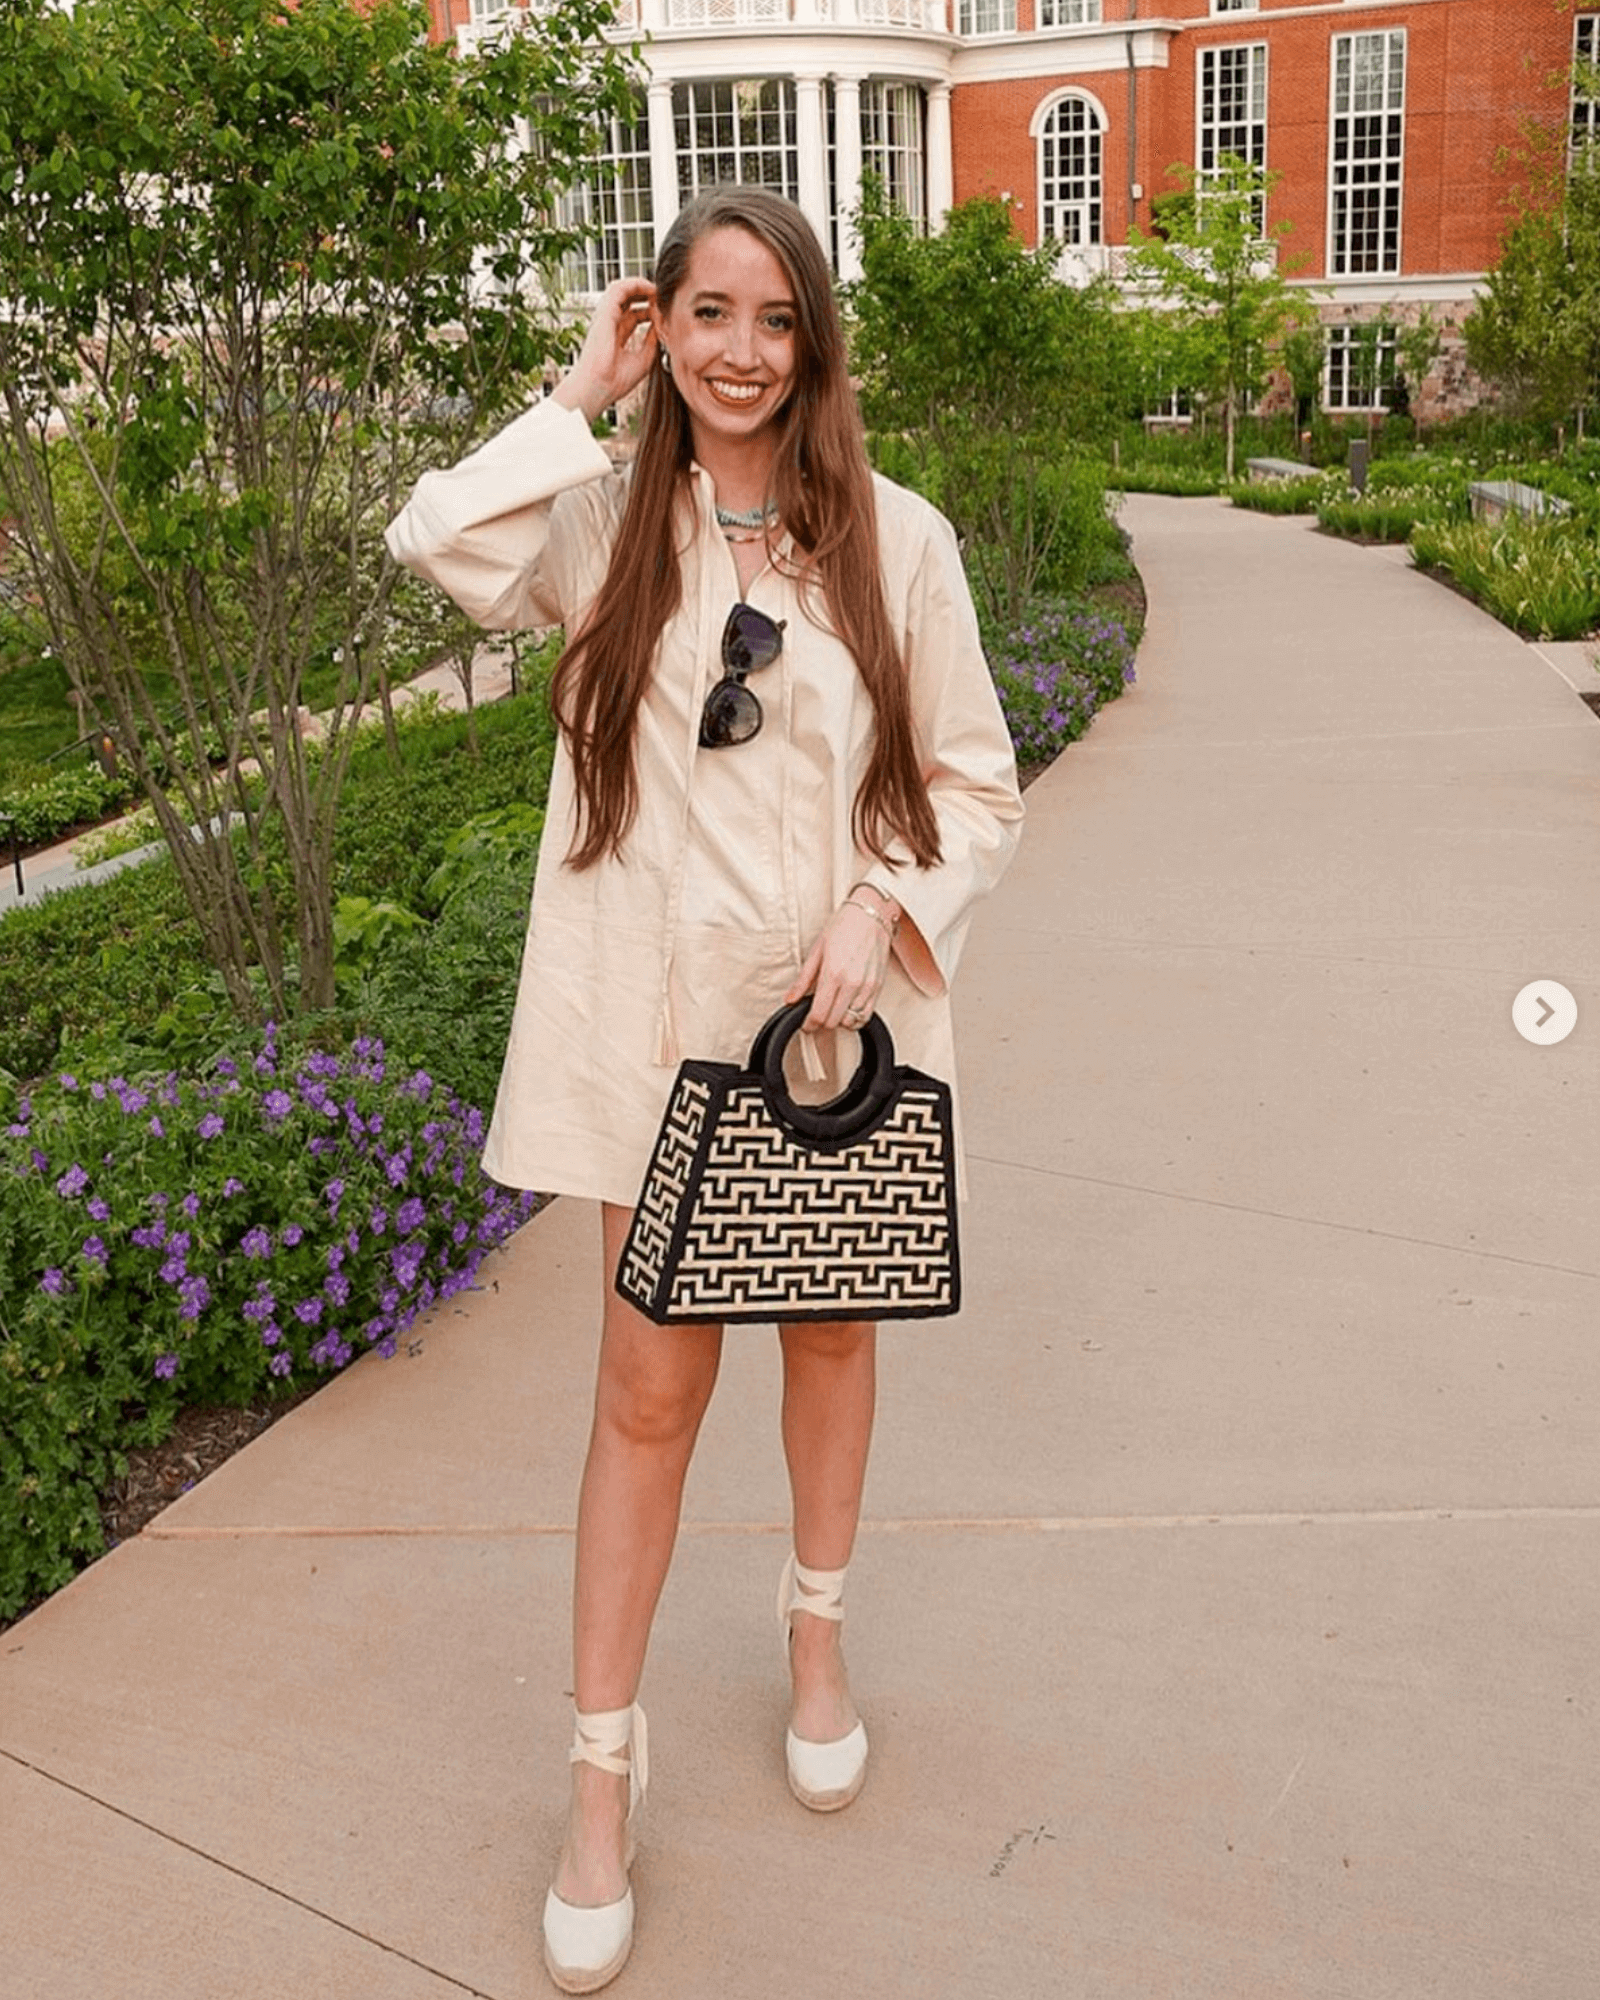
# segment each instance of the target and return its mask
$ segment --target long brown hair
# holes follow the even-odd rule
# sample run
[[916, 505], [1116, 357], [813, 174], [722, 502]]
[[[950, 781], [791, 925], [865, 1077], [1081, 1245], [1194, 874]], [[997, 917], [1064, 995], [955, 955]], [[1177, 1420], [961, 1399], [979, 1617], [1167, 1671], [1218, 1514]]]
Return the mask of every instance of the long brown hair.
[[[665, 312], [686, 277], [691, 250], [700, 236], [724, 226], [745, 229], [776, 256], [792, 284], [797, 306], [794, 389], [778, 417], [772, 496], [803, 557], [796, 574], [821, 597], [831, 627], [850, 651], [873, 704], [874, 736], [868, 766], [853, 806], [853, 833], [862, 850], [889, 864], [891, 843], [901, 843], [923, 867], [940, 859], [939, 834], [914, 742], [906, 666], [890, 622], [879, 565], [874, 491], [828, 266], [814, 234], [797, 206], [764, 188], [724, 185], [701, 194], [679, 213], [660, 248], [655, 273], [657, 304]], [[551, 699], [574, 766], [579, 821], [568, 865], [584, 870], [608, 854], [619, 857], [639, 804], [635, 744], [638, 710], [651, 678], [659, 638], [682, 600], [677, 526], [693, 453], [688, 411], [669, 375], [657, 367], [649, 376], [629, 493], [606, 579], [584, 628], [568, 645], [555, 671]]]

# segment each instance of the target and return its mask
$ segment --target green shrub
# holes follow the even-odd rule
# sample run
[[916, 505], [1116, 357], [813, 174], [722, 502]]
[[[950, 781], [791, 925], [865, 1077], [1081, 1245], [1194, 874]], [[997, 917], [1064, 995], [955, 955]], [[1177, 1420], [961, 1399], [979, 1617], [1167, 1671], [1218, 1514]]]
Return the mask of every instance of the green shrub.
[[1243, 509], [1275, 515], [1313, 514], [1329, 492], [1329, 480], [1322, 474], [1304, 478], [1237, 481], [1224, 489], [1232, 504]]
[[[211, 1046], [227, 1008], [220, 981], [210, 970], [171, 863], [163, 854], [95, 884], [81, 884], [15, 908], [0, 919], [0, 1071], [28, 1079], [63, 1061], [103, 1055], [133, 1061], [141, 1048], [153, 1059], [197, 1058]], [[542, 809], [553, 739], [541, 683], [527, 693], [479, 712], [480, 758], [469, 754], [465, 717], [419, 715], [399, 726], [402, 767], [394, 769], [380, 730], [365, 737], [355, 755], [341, 802], [335, 845], [335, 895], [397, 905], [426, 917], [440, 908], [428, 885], [446, 858], [452, 834], [466, 822], [498, 809]], [[456, 1083], [447, 1066], [437, 1072]]]
[[[49, 1070], [68, 1044], [115, 1043], [131, 1035], [148, 1034], [184, 992], [202, 983], [206, 975], [203, 947], [170, 862], [163, 856], [94, 884], [80, 884], [16, 906], [0, 917], [0, 1070], [25, 1079]], [[206, 1003], [213, 1032], [222, 1009], [214, 996]]]
[[1437, 518], [1437, 508], [1425, 498], [1415, 500], [1397, 494], [1372, 498], [1325, 501], [1317, 509], [1318, 526], [1334, 535], [1365, 541], [1400, 543], [1407, 541], [1418, 524]]
[[18, 837], [25, 848], [45, 847], [81, 827], [94, 824], [140, 796], [138, 786], [124, 774], [109, 778], [98, 764], [85, 757], [66, 760], [43, 771], [22, 770], [0, 796], [0, 813], [13, 819]]
[[1566, 522], [1527, 522], [1514, 519], [1497, 524], [1479, 523], [1421, 524], [1411, 534], [1412, 557], [1419, 567], [1443, 571], [1494, 616], [1523, 635], [1532, 639], [1567, 640], [1585, 637], [1600, 624], [1600, 551], [1582, 529]]
[[1142, 493], [1175, 497], [1205, 497], [1218, 495], [1226, 489], [1225, 475], [1220, 465], [1214, 470], [1199, 466], [1192, 468], [1149, 462], [1124, 463], [1108, 469], [1105, 482], [1109, 490], [1128, 493]]
[[0, 1145], [0, 1289], [7, 1337], [0, 1347], [0, 1618], [60, 1583], [102, 1544], [96, 1499], [128, 1446], [160, 1440], [181, 1402], [240, 1404], [343, 1367], [359, 1351], [393, 1352], [419, 1314], [472, 1283], [483, 1257], [521, 1223], [536, 1201], [498, 1191], [477, 1166], [484, 1118], [423, 1072], [390, 1064], [380, 1044], [358, 1040], [343, 1056], [285, 1043], [271, 1030], [194, 1074], [64, 1075], [13, 1102]]

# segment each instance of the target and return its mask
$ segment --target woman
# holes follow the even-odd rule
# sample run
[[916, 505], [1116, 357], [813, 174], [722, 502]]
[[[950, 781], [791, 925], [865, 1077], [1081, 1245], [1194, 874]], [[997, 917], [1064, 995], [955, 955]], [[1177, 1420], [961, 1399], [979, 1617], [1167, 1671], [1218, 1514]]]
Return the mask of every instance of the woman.
[[[855, 1066], [855, 1027], [880, 1010], [905, 1062], [953, 1078], [948, 991], [973, 904], [1003, 872], [1022, 817], [1010, 744], [984, 661], [952, 531], [928, 505], [869, 472], [825, 257], [797, 208], [766, 190], [713, 189], [681, 212], [661, 248], [654, 282], [622, 279], [606, 291], [574, 367], [552, 395], [451, 471], [427, 475], [388, 535], [390, 549], [493, 630], [563, 623], [569, 642], [552, 685], [561, 734], [508, 1053], [485, 1158], [497, 1180], [600, 1201], [607, 1280], [594, 1419], [578, 1512], [574, 1620], [576, 1722], [569, 1829], [545, 1910], [546, 1964], [563, 1991], [592, 1991], [619, 1972], [632, 1942], [628, 1819], [646, 1780], [644, 1718], [635, 1701], [654, 1611], [671, 1557], [687, 1465], [719, 1366], [720, 1326], [654, 1326], [609, 1288], [680, 1055], [742, 1061], [758, 1026], [780, 1003], [813, 995], [801, 1042], [813, 1092], [832, 1095]], [[780, 1588], [794, 1694], [785, 1758], [795, 1796], [818, 1811], [848, 1805], [865, 1776], [866, 1740], [839, 1649], [843, 1576], [853, 1548], [874, 1410], [874, 1326], [813, 1323], [782, 1328], [782, 1434], [793, 1494], [795, 1545]], [[632, 471], [618, 476], [589, 432], [594, 417], [647, 381]]]

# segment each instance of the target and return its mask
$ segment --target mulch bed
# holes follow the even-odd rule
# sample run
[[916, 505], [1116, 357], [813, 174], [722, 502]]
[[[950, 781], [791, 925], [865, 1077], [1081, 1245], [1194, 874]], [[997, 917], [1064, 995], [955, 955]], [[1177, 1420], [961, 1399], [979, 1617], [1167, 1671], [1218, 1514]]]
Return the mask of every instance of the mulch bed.
[[322, 1382], [290, 1394], [241, 1408], [191, 1408], [180, 1411], [173, 1432], [161, 1444], [127, 1453], [128, 1471], [100, 1496], [100, 1510], [108, 1547], [136, 1535], [169, 1504], [325, 1386]]

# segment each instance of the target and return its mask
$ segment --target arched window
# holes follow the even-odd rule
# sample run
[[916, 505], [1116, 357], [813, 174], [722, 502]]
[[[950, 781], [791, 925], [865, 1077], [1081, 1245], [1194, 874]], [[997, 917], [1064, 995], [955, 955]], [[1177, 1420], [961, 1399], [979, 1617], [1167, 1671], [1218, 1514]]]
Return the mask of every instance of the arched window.
[[1102, 118], [1097, 106], [1087, 96], [1065, 95], [1049, 107], [1036, 128], [1039, 150], [1040, 240], [1052, 239], [1070, 246], [1099, 245], [1103, 238]]

